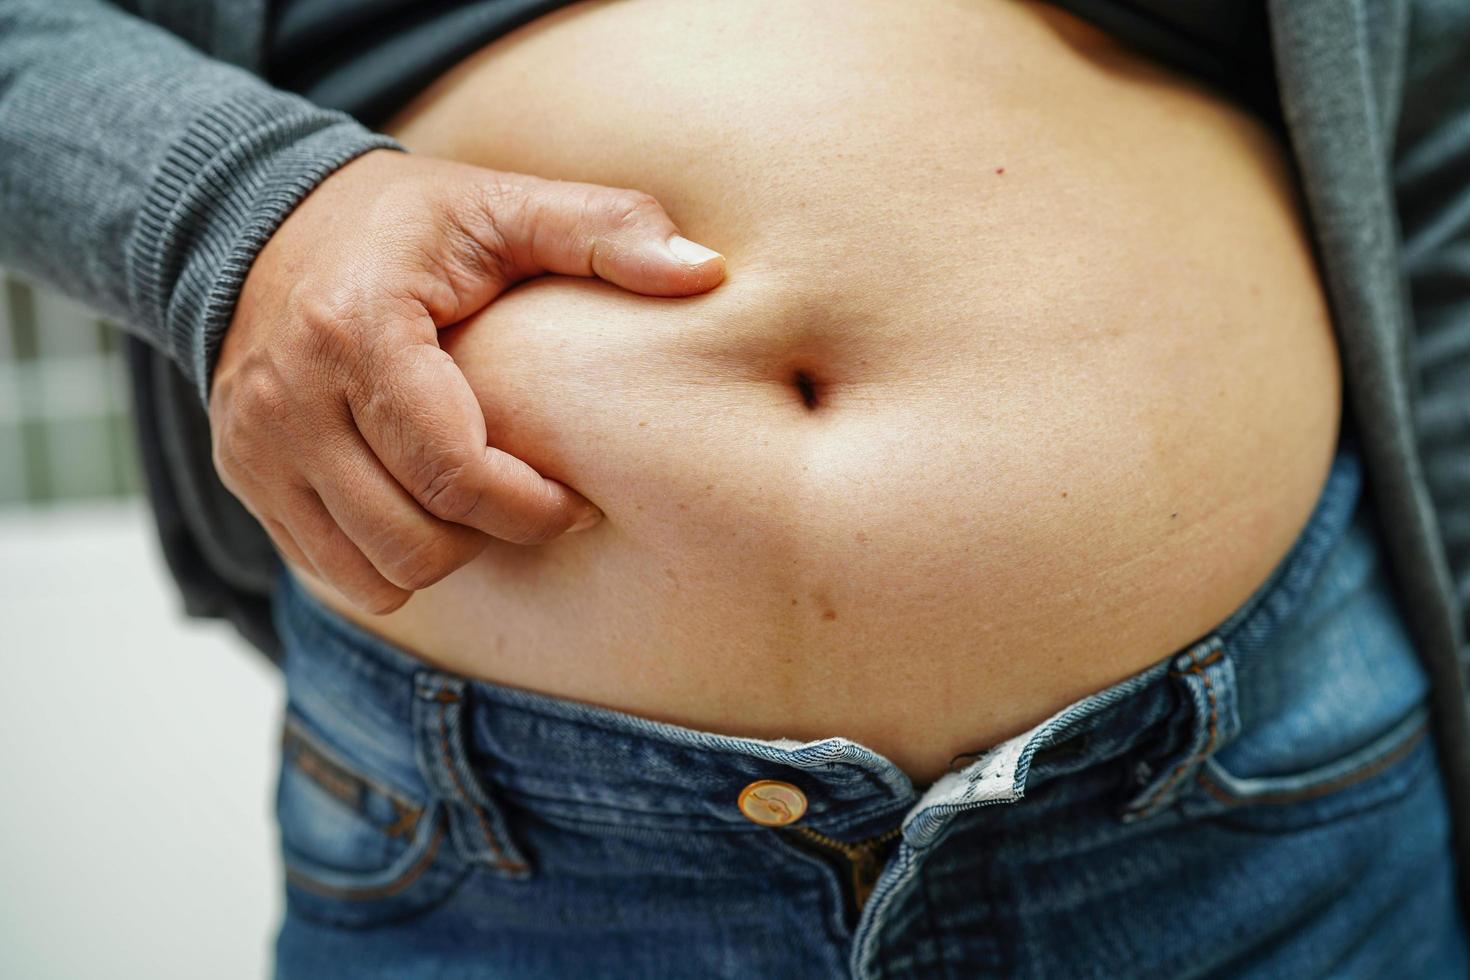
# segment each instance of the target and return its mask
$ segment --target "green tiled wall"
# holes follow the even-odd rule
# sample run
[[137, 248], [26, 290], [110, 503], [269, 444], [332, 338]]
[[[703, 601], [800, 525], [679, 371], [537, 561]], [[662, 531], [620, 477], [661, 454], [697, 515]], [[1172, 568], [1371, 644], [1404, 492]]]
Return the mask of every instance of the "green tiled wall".
[[138, 492], [139, 484], [120, 334], [86, 307], [0, 270], [0, 506], [43, 503], [66, 499], [126, 496]]

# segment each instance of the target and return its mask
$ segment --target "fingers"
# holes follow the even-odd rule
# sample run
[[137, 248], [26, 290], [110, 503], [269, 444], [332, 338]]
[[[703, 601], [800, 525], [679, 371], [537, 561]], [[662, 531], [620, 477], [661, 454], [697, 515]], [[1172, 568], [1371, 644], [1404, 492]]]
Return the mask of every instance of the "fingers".
[[437, 331], [480, 310], [511, 282], [544, 272], [600, 277], [628, 289], [653, 295], [690, 295], [715, 287], [725, 275], [724, 258], [678, 236], [674, 223], [654, 199], [638, 192], [539, 179], [397, 153], [364, 155], [336, 172], [294, 210], [252, 264], [210, 381], [209, 411], [216, 469], [224, 482], [259, 519], [284, 557], [331, 584], [359, 608], [385, 613], [471, 559], [492, 537], [521, 544], [539, 543], [595, 523], [602, 514], [578, 493], [489, 444], [479, 401], [458, 368], [436, 344]]
[[494, 174], [467, 227], [476, 239], [496, 252], [512, 282], [545, 272], [567, 275], [597, 276], [626, 289], [648, 295], [681, 296], [708, 291], [723, 281], [726, 262], [721, 254], [679, 235], [678, 229], [655, 198], [643, 192], [567, 181], [550, 181], [520, 174]]
[[276, 516], [253, 511], [284, 558], [337, 589], [344, 597], [369, 613], [383, 614], [401, 607], [411, 592], [431, 586], [481, 553], [489, 539], [475, 529], [444, 523], [428, 514], [385, 472], [356, 433], [348, 431], [335, 439], [340, 446], [321, 446], [307, 486], [295, 484], [268, 491], [256, 484], [249, 487], [251, 499], [266, 501]]
[[428, 588], [481, 553], [490, 539], [473, 528], [441, 521], [427, 512], [391, 477], [357, 433], [348, 432], [339, 450], [332, 452], [310, 477], [311, 483], [334, 522], [361, 551], [381, 576], [397, 587], [411, 591]]
[[390, 340], [346, 360], [355, 366], [336, 406], [311, 397], [317, 388], [282, 371], [258, 367], [220, 381], [210, 406], [216, 470], [227, 487], [256, 515], [283, 556], [338, 590], [350, 602], [369, 613], [384, 614], [401, 606], [413, 591], [430, 586], [474, 558], [492, 537], [523, 544], [540, 543], [596, 522], [601, 513], [565, 485], [543, 478], [525, 463], [486, 445], [485, 421], [477, 399], [452, 359], [430, 341], [390, 348]]
[[602, 516], [590, 502], [559, 482], [545, 478], [521, 460], [487, 445], [485, 422], [478, 400], [449, 354], [430, 344], [414, 344], [392, 352], [371, 372], [369, 387], [349, 392], [349, 403], [360, 434], [384, 467], [417, 504], [438, 520], [472, 527], [496, 538], [519, 544], [541, 544], [569, 530], [587, 528]]
[[383, 576], [338, 525], [314, 490], [307, 488], [294, 488], [287, 507], [291, 522], [291, 535], [308, 561], [308, 567], [331, 585], [353, 604], [373, 614], [384, 615], [401, 607], [411, 595], [411, 591], [396, 586]]

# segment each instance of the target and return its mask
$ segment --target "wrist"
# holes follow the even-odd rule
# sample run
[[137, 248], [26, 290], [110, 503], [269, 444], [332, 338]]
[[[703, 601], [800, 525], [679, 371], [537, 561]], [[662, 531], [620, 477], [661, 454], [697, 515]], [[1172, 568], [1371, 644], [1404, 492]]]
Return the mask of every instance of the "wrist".
[[196, 385], [201, 400], [207, 402], [210, 379], [223, 335], [228, 327], [247, 274], [262, 248], [289, 214], [322, 180], [346, 163], [374, 150], [400, 148], [392, 139], [368, 131], [344, 115], [319, 108], [297, 98], [273, 92], [266, 97], [242, 97], [207, 109], [167, 154], [146, 197], [130, 244], [129, 257], [143, 317], [162, 326], [169, 353]]

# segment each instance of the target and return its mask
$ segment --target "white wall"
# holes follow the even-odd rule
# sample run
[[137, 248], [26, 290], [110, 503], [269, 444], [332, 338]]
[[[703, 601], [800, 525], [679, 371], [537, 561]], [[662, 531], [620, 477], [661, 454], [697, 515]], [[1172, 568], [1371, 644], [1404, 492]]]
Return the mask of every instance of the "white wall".
[[185, 622], [158, 553], [149, 517], [141, 501], [40, 511], [0, 510], [0, 978], [261, 978], [269, 973], [269, 947], [281, 908], [270, 807], [276, 766], [276, 730], [284, 694], [272, 668], [223, 625]]

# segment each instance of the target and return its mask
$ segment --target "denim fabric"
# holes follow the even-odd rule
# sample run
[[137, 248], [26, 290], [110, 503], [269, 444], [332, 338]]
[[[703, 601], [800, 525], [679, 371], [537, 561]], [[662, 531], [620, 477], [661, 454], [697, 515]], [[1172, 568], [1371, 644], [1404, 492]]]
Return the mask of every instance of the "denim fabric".
[[[1443, 788], [1426, 724], [1427, 679], [1408, 638], [1386, 575], [1352, 440], [1346, 436], [1310, 523], [1267, 581], [1214, 632], [1135, 676], [1071, 705], [1031, 731], [963, 759], [929, 788], [916, 787], [890, 760], [841, 736], [806, 742], [728, 737], [445, 673], [354, 628], [283, 577], [275, 600], [289, 693], [278, 801], [288, 906], [276, 949], [280, 978], [1085, 977], [1462, 977], [1466, 961]], [[762, 778], [789, 782], [806, 794], [808, 811], [789, 827], [758, 826], [736, 806], [743, 787]]]

